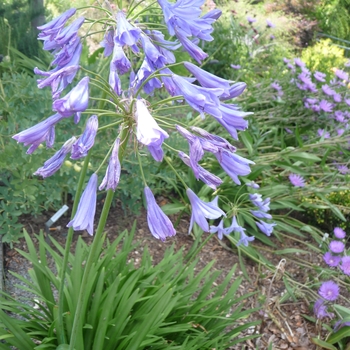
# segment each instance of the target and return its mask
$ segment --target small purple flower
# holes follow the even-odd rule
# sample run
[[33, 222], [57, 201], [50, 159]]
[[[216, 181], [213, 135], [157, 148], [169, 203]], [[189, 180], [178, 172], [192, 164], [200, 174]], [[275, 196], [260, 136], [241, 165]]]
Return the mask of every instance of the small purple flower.
[[325, 112], [332, 112], [333, 108], [333, 105], [327, 101], [323, 99], [319, 104], [320, 109], [324, 111]]
[[63, 116], [68, 117], [73, 114], [75, 115], [74, 119], [75, 123], [78, 123], [80, 119], [81, 113], [86, 110], [88, 106], [89, 96], [89, 77], [84, 77], [67, 95], [60, 99], [54, 101], [53, 105], [53, 109]]
[[327, 311], [327, 307], [324, 300], [320, 298], [321, 299], [316, 300], [313, 310], [316, 317], [316, 318], [320, 319], [328, 317], [330, 319], [334, 317], [334, 314]]
[[119, 11], [116, 16], [117, 20], [117, 25], [116, 34], [114, 39], [117, 44], [118, 44], [122, 47], [125, 45], [127, 45], [137, 52], [138, 52], [136, 45], [140, 37], [141, 31], [139, 28], [135, 27], [128, 22], [123, 11]]
[[114, 71], [115, 69], [118, 73], [118, 74], [122, 75], [126, 73], [130, 70], [131, 66], [130, 62], [126, 56], [123, 49], [119, 44], [115, 44], [114, 47], [113, 51], [113, 55], [111, 63], [111, 68], [113, 64]]
[[86, 156], [94, 144], [95, 137], [97, 133], [98, 127], [98, 119], [96, 115], [93, 115], [88, 119], [86, 127], [83, 133], [79, 138], [73, 145], [72, 150], [71, 159], [78, 159]]
[[336, 68], [335, 75], [341, 80], [349, 81], [348, 80], [349, 76], [348, 73], [344, 72], [343, 70], [337, 69]]
[[259, 210], [253, 210], [249, 211], [257, 218], [262, 219], [272, 219], [272, 215], [269, 214], [263, 211]]
[[230, 64], [231, 68], [232, 68], [236, 70], [237, 70], [241, 69], [241, 65], [238, 65]]
[[305, 67], [305, 63], [299, 58], [294, 58], [294, 62], [296, 66], [303, 67]]
[[335, 227], [333, 232], [334, 232], [335, 237], [338, 239], [344, 239], [346, 237], [346, 233], [343, 229], [339, 227]]
[[323, 258], [327, 265], [331, 266], [329, 267], [334, 267], [338, 266], [341, 260], [341, 257], [339, 256], [335, 256], [330, 253], [331, 252], [326, 252], [323, 257]]
[[270, 40], [274, 40], [275, 39], [275, 35], [271, 34], [269, 37]]
[[220, 165], [227, 174], [237, 185], [242, 184], [238, 178], [238, 174], [240, 176], [244, 176], [248, 175], [251, 171], [249, 164], [255, 164], [255, 163], [247, 159], [225, 150], [221, 150], [220, 152], [215, 155]]
[[269, 205], [270, 207], [270, 199], [269, 197], [264, 200], [262, 199], [262, 195], [258, 193], [253, 193], [255, 194], [249, 194], [249, 198], [253, 205], [254, 204], [260, 211], [265, 212], [266, 212], [270, 210]]
[[137, 121], [137, 130], [136, 135], [139, 142], [147, 146], [154, 159], [157, 161], [162, 161], [163, 157], [162, 143], [165, 139], [169, 137], [168, 133], [159, 127], [159, 126], [149, 112], [143, 100], [136, 100], [136, 110], [135, 117]]
[[72, 137], [72, 138], [65, 142], [61, 149], [57, 152], [56, 152], [54, 156], [49, 159], [44, 163], [43, 167], [39, 168], [34, 174], [35, 175], [39, 175], [43, 177], [44, 178], [48, 177], [54, 174], [62, 165], [67, 154], [71, 151], [73, 143], [76, 141], [76, 137]]
[[275, 28], [277, 26], [275, 24], [268, 19], [266, 20], [267, 26], [267, 27], [271, 28]]
[[282, 89], [281, 85], [276, 82], [274, 82], [270, 84], [270, 87], [276, 90], [277, 91], [282, 91]]
[[240, 239], [237, 243], [237, 246], [240, 246], [242, 244], [247, 247], [249, 244], [249, 242], [254, 241], [255, 237], [253, 236], [248, 236], [244, 233], [246, 232], [241, 231], [240, 234]]
[[252, 17], [248, 16], [247, 19], [247, 20], [249, 23], [253, 23], [257, 21], [258, 20]]
[[273, 231], [273, 227], [276, 226], [276, 223], [267, 223], [261, 220], [258, 222], [256, 222], [256, 224], [262, 233], [263, 233], [268, 236], [271, 236], [271, 234]]
[[229, 92], [228, 96], [220, 96], [220, 100], [226, 100], [234, 98], [239, 96], [243, 93], [246, 88], [247, 84], [243, 82], [237, 82], [233, 84], [232, 84], [229, 89]]
[[337, 168], [339, 172], [340, 173], [344, 175], [349, 173], [350, 172], [348, 167], [344, 165], [341, 165], [337, 167]]
[[318, 129], [317, 132], [318, 136], [323, 137], [325, 139], [331, 138], [330, 137], [330, 133], [323, 129]]
[[340, 241], [331, 241], [329, 245], [329, 248], [331, 252], [338, 254], [343, 252], [345, 247], [344, 243]]
[[98, 178], [97, 173], [93, 173], [81, 197], [79, 202], [77, 211], [73, 219], [68, 223], [67, 227], [73, 227], [75, 231], [79, 230], [84, 230], [86, 229], [89, 235], [93, 236], [93, 231], [94, 219], [96, 208], [96, 204], [97, 192], [96, 194]]
[[258, 184], [253, 181], [246, 183], [246, 186], [250, 187], [254, 189], [259, 189], [260, 187]]
[[336, 92], [326, 84], [323, 84], [325, 85], [321, 85], [323, 86], [321, 87], [324, 94], [328, 96], [333, 96]]
[[109, 30], [105, 33], [103, 41], [100, 42], [100, 44], [104, 49], [104, 57], [107, 57], [111, 55], [113, 51], [114, 45], [114, 32], [113, 30]]
[[333, 96], [333, 100], [337, 103], [340, 103], [342, 100], [342, 98], [340, 94], [339, 93], [335, 93]]
[[168, 218], [157, 204], [154, 196], [152, 192], [149, 187], [144, 187], [144, 193], [146, 198], [147, 206], [147, 219], [149, 228], [152, 234], [155, 238], [159, 239], [164, 242], [167, 237], [175, 236], [176, 232], [169, 218]]
[[55, 137], [55, 133], [54, 129], [56, 124], [64, 117], [59, 114], [54, 114], [56, 115], [51, 116], [45, 120], [35, 125], [30, 128], [19, 133], [11, 137], [17, 141], [22, 143], [26, 146], [30, 145], [29, 149], [27, 150], [27, 154], [30, 154], [34, 152], [42, 142], [46, 141], [47, 148], [51, 148], [53, 145]]
[[343, 272], [345, 274], [349, 276], [350, 276], [350, 256], [346, 256], [342, 257], [340, 268]]
[[290, 62], [290, 60], [286, 58], [283, 58], [283, 62], [286, 64]]
[[46, 41], [44, 45], [44, 50], [48, 50], [57, 49], [63, 47], [63, 45], [67, 43], [74, 38], [77, 34], [77, 32], [82, 25], [84, 23], [85, 19], [84, 17], [80, 17], [75, 20], [68, 26], [62, 29], [55, 38], [53, 42], [48, 45], [46, 45]]
[[338, 298], [339, 294], [339, 287], [335, 282], [331, 281], [325, 281], [327, 282], [323, 282], [319, 289], [318, 294], [326, 300], [329, 301], [334, 301]]
[[121, 81], [115, 65], [113, 62], [113, 60], [111, 60], [110, 65], [109, 80], [109, 84], [110, 86], [117, 95], [120, 96], [122, 92], [121, 83]]
[[239, 246], [242, 244], [247, 247], [250, 244], [248, 243], [252, 241], [256, 238], [252, 236], [248, 236], [245, 234], [245, 230], [242, 226], [238, 225], [237, 221], [235, 216], [233, 216], [231, 226], [225, 229], [225, 234], [230, 234], [232, 231], [237, 232], [240, 234], [240, 238], [238, 242], [237, 241], [237, 246]]
[[141, 35], [141, 41], [143, 49], [148, 60], [148, 61], [152, 63], [154, 67], [159, 68], [160, 68], [164, 67], [166, 63], [168, 63], [166, 58], [151, 41], [146, 35], [142, 34]]
[[349, 107], [350, 105], [350, 99], [344, 99], [344, 101]]
[[115, 191], [119, 183], [121, 171], [121, 165], [119, 159], [119, 154], [120, 138], [117, 138], [114, 145], [109, 161], [105, 176], [102, 181], [99, 187], [100, 191], [104, 189], [108, 190], [111, 189]]
[[326, 74], [318, 71], [317, 70], [314, 74], [314, 78], [318, 81], [321, 82], [325, 82], [325, 80]]
[[218, 234], [218, 238], [221, 240], [223, 239], [223, 235], [227, 235], [227, 228], [226, 230], [223, 226], [223, 221], [222, 219], [218, 225], [219, 226], [210, 226], [210, 230], [209, 232], [213, 234], [216, 233]]
[[334, 116], [335, 114], [335, 119], [339, 122], [345, 122], [345, 118], [343, 112], [341, 110], [337, 110], [336, 112], [335, 110]]
[[189, 199], [192, 207], [192, 211], [189, 229], [189, 234], [193, 227], [194, 221], [198, 224], [203, 231], [207, 232], [209, 231], [209, 227], [208, 223], [206, 219], [216, 219], [222, 216], [226, 216], [224, 212], [218, 207], [218, 197], [215, 197], [213, 201], [207, 203], [202, 201], [192, 190], [188, 188], [186, 192]]
[[290, 174], [289, 177], [289, 179], [293, 186], [298, 187], [304, 187], [305, 185], [305, 181], [303, 177], [299, 175], [295, 174]]

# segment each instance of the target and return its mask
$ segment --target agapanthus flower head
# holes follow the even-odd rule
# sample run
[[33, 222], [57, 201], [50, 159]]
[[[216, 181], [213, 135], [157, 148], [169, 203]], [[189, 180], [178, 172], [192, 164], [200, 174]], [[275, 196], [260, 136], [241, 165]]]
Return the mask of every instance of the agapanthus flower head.
[[313, 308], [315, 316], [319, 319], [326, 318], [330, 318], [330, 319], [334, 317], [334, 314], [327, 311], [327, 305], [326, 305], [324, 300], [320, 298], [321, 299], [316, 300], [316, 301]]
[[346, 233], [343, 229], [339, 227], [335, 227], [333, 231], [336, 238], [339, 239], [344, 239], [346, 237]]
[[94, 220], [96, 208], [97, 188], [98, 176], [94, 173], [91, 177], [80, 199], [76, 213], [73, 219], [68, 223], [67, 227], [72, 227], [76, 230], [84, 230], [86, 229], [89, 235], [93, 236], [93, 230]]
[[338, 266], [341, 260], [341, 258], [342, 257], [333, 255], [329, 252], [326, 252], [323, 257], [323, 258], [327, 265], [331, 267], [335, 267]]
[[121, 171], [121, 166], [118, 154], [119, 153], [120, 139], [121, 138], [117, 138], [114, 144], [114, 146], [110, 157], [109, 162], [104, 179], [102, 181], [99, 187], [99, 191], [105, 189], [107, 190], [112, 189], [114, 192], [119, 183]]
[[344, 256], [343, 258], [342, 256], [340, 268], [344, 274], [348, 275], [349, 277], [350, 275], [350, 256]]
[[256, 224], [262, 233], [263, 233], [268, 236], [271, 236], [272, 231], [273, 233], [274, 226], [278, 225], [275, 223], [267, 223], [261, 220], [258, 222], [256, 222]]
[[218, 197], [215, 197], [213, 201], [207, 203], [201, 200], [192, 190], [188, 188], [186, 192], [191, 204], [192, 210], [190, 223], [189, 230], [189, 234], [192, 229], [195, 222], [198, 224], [203, 231], [207, 232], [209, 231], [209, 227], [208, 223], [206, 219], [216, 219], [222, 216], [227, 216], [218, 206]]
[[292, 185], [296, 187], [304, 187], [305, 185], [305, 181], [303, 177], [299, 175], [295, 174], [290, 174], [289, 177], [289, 179]]
[[54, 174], [62, 165], [65, 159], [66, 155], [70, 152], [71, 152], [72, 146], [76, 139], [77, 138], [73, 137], [72, 138], [65, 142], [61, 149], [57, 152], [56, 152], [54, 156], [49, 159], [44, 163], [43, 167], [41, 167], [33, 174], [35, 175], [39, 175], [43, 177], [44, 178], [48, 177]]
[[87, 122], [86, 127], [83, 133], [76, 141], [73, 145], [72, 150], [71, 159], [78, 159], [86, 156], [88, 152], [92, 147], [94, 145], [94, 141], [97, 133], [98, 127], [98, 118], [95, 114], [89, 118]]
[[323, 298], [328, 301], [334, 301], [338, 298], [339, 294], [339, 287], [335, 282], [331, 281], [327, 281], [323, 282], [319, 289], [318, 294]]
[[63, 116], [68, 117], [74, 114], [75, 116], [75, 122], [78, 123], [80, 119], [81, 112], [85, 111], [88, 107], [89, 95], [89, 83], [90, 77], [84, 77], [67, 95], [60, 99], [55, 100], [53, 103], [53, 109]]
[[116, 14], [117, 23], [117, 27], [114, 39], [116, 43], [120, 45], [122, 47], [125, 45], [129, 46], [138, 53], [138, 51], [136, 44], [140, 38], [141, 31], [140, 28], [136, 27], [130, 24], [128, 20], [127, 20], [123, 11], [118, 11], [117, 16]]
[[159, 126], [149, 112], [143, 100], [139, 99], [136, 102], [136, 109], [135, 118], [137, 122], [137, 130], [136, 134], [138, 141], [147, 146], [150, 152], [156, 161], [161, 161], [163, 157], [162, 144], [164, 140], [169, 137], [168, 133], [159, 127]]
[[34, 152], [42, 142], [46, 141], [46, 146], [50, 149], [53, 145], [55, 137], [55, 133], [54, 129], [56, 124], [64, 117], [58, 113], [37, 124], [28, 129], [21, 132], [13, 136], [12, 138], [19, 142], [23, 143], [25, 147], [26, 146], [30, 145], [29, 149], [27, 150], [27, 154], [30, 154]]
[[161, 209], [156, 202], [155, 198], [152, 192], [149, 187], [144, 187], [144, 193], [146, 198], [147, 206], [147, 219], [149, 228], [153, 236], [158, 239], [165, 241], [167, 237], [171, 237], [175, 235], [176, 231], [173, 226], [170, 220]]
[[329, 245], [329, 248], [331, 252], [339, 254], [343, 252], [345, 248], [345, 246], [343, 242], [339, 241], [331, 241]]

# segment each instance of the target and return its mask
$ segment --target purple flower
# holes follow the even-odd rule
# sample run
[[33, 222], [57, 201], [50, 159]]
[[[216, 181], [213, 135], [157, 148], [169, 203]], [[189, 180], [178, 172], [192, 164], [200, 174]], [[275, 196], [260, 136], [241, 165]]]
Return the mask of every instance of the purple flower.
[[277, 91], [279, 96], [282, 96], [283, 94], [282, 87], [276, 82], [274, 82], [270, 84], [270, 87], [276, 90]]
[[83, 23], [84, 23], [85, 19], [84, 17], [80, 17], [75, 20], [68, 26], [61, 30], [60, 31], [53, 41], [46, 41], [43, 48], [45, 50], [53, 50], [61, 48], [63, 45], [67, 43], [74, 38], [77, 34], [77, 32]]
[[269, 214], [263, 211], [257, 210], [258, 211], [254, 210], [250, 210], [250, 211], [256, 218], [263, 219], [272, 219], [272, 215]]
[[[72, 82], [76, 74], [80, 67], [76, 64], [77, 65], [68, 65], [56, 71], [48, 72], [43, 72], [36, 68], [34, 70], [35, 74], [47, 76], [47, 78], [38, 80], [38, 88], [40, 89], [50, 85], [54, 99], [58, 97], [63, 90]], [[82, 49], [82, 45], [80, 43], [79, 50], [80, 50], [79, 55]]]
[[344, 101], [349, 107], [350, 105], [350, 99], [344, 99]]
[[53, 104], [53, 109], [63, 116], [68, 117], [75, 113], [74, 119], [76, 124], [80, 121], [81, 112], [85, 111], [88, 106], [89, 96], [89, 77], [84, 77], [66, 96], [60, 99], [56, 100]]
[[[151, 63], [148, 60], [146, 56], [139, 70], [138, 71], [133, 83], [133, 87], [135, 90], [139, 89], [141, 85], [155, 70]], [[154, 89], [163, 87], [162, 86], [161, 81], [157, 78], [153, 78], [149, 80], [148, 80], [146, 84], [144, 84], [143, 89], [146, 94], [152, 94]]]
[[321, 86], [323, 92], [328, 96], [333, 96], [336, 92], [326, 84], [324, 84], [323, 86], [322, 84], [322, 88]]
[[53, 145], [55, 137], [55, 133], [54, 129], [56, 124], [64, 117], [59, 114], [54, 114], [56, 115], [51, 116], [45, 120], [33, 126], [32, 127], [17, 134], [12, 137], [14, 139], [18, 142], [22, 142], [26, 146], [31, 145], [27, 151], [27, 155], [33, 153], [41, 143], [45, 141], [48, 148], [51, 148]]
[[210, 230], [209, 232], [213, 234], [216, 233], [218, 234], [218, 238], [221, 240], [223, 239], [223, 235], [227, 235], [228, 234], [226, 229], [223, 226], [223, 221], [222, 219], [218, 225], [219, 226], [210, 226]]
[[340, 122], [345, 122], [345, 118], [343, 112], [339, 110], [336, 110], [334, 114], [337, 121]]
[[119, 183], [121, 171], [121, 165], [119, 159], [119, 155], [118, 157], [120, 142], [120, 138], [117, 138], [114, 145], [109, 161], [105, 176], [102, 181], [99, 187], [99, 190], [107, 189], [106, 190], [112, 189], [114, 192]]
[[191, 84], [186, 79], [175, 74], [173, 74], [172, 79], [175, 84], [183, 96], [186, 101], [190, 106], [201, 114], [202, 118], [204, 118], [204, 113], [207, 113], [214, 116], [214, 117], [221, 118], [221, 113], [219, 109], [220, 101], [218, 97], [223, 94], [224, 90], [219, 88], [205, 88]]
[[149, 62], [152, 62], [153, 66], [157, 68], [157, 69], [165, 66], [166, 63], [168, 63], [166, 58], [150, 40], [147, 35], [141, 34], [141, 41], [145, 54], [148, 59]]
[[61, 167], [64, 160], [67, 154], [71, 151], [73, 143], [77, 140], [75, 139], [77, 138], [73, 137], [72, 138], [65, 142], [61, 149], [57, 152], [56, 152], [54, 156], [49, 159], [44, 163], [43, 167], [39, 168], [34, 174], [35, 175], [39, 175], [43, 177], [44, 178], [48, 177], [52, 175]]
[[332, 112], [333, 108], [333, 105], [327, 101], [323, 99], [319, 104], [320, 109], [324, 111], [325, 112]]
[[305, 185], [305, 181], [303, 177], [299, 175], [295, 174], [290, 174], [289, 177], [289, 179], [293, 186], [298, 187], [304, 187]]
[[111, 60], [110, 65], [109, 80], [109, 84], [110, 86], [117, 95], [120, 96], [122, 92], [121, 83], [115, 64], [114, 65], [113, 60]]
[[266, 198], [265, 200], [262, 199], [262, 195], [257, 193], [253, 193], [255, 194], [249, 194], [249, 198], [253, 205], [254, 204], [260, 211], [265, 212], [266, 212], [270, 210], [269, 206], [270, 204], [270, 198]]
[[130, 70], [131, 66], [130, 62], [126, 56], [123, 49], [119, 44], [115, 44], [114, 47], [113, 51], [113, 55], [111, 63], [111, 68], [113, 64], [114, 71], [115, 69], [118, 73], [118, 74], [122, 75], [126, 73]]
[[267, 27], [271, 28], [275, 28], [276, 27], [274, 23], [273, 23], [268, 19], [266, 20], [267, 26]]
[[247, 236], [244, 231], [241, 231], [240, 234], [240, 239], [237, 243], [237, 246], [240, 246], [242, 244], [247, 247], [249, 244], [249, 242], [254, 241], [255, 237], [253, 236]]
[[125, 45], [127, 45], [137, 52], [138, 52], [138, 50], [136, 46], [136, 44], [140, 37], [141, 31], [139, 28], [135, 27], [128, 22], [123, 11], [119, 11], [116, 16], [117, 21], [117, 25], [116, 34], [114, 39], [116, 43], [123, 47]]
[[220, 100], [226, 100], [234, 98], [241, 95], [244, 91], [246, 88], [247, 84], [243, 82], [237, 82], [233, 84], [232, 84], [229, 89], [229, 94], [227, 97], [226, 95], [220, 96]]
[[305, 67], [305, 63], [299, 58], [294, 58], [294, 62], [296, 66], [303, 67]]
[[318, 292], [321, 297], [328, 301], [334, 301], [338, 298], [339, 294], [339, 287], [335, 282], [331, 281], [325, 281], [327, 282], [323, 282]]
[[247, 20], [249, 23], [253, 23], [257, 21], [258, 20], [252, 17], [248, 16], [247, 19]]
[[168, 218], [157, 204], [154, 196], [152, 192], [149, 187], [144, 187], [144, 193], [146, 198], [147, 206], [147, 219], [149, 228], [153, 236], [158, 239], [165, 241], [167, 237], [175, 236], [176, 232], [169, 218]]
[[276, 226], [276, 223], [267, 223], [261, 220], [258, 222], [256, 222], [256, 224], [262, 233], [263, 233], [268, 236], [270, 236], [273, 231], [273, 227]]
[[315, 316], [319, 319], [326, 318], [326, 317], [333, 318], [334, 316], [334, 314], [327, 311], [327, 307], [324, 300], [320, 298], [321, 299], [316, 300], [316, 301], [313, 308]]
[[346, 233], [343, 229], [339, 227], [335, 227], [333, 232], [334, 232], [335, 237], [339, 239], [344, 239], [346, 237]]
[[283, 62], [286, 64], [290, 62], [290, 60], [286, 58], [283, 58]]
[[231, 68], [238, 70], [241, 69], [241, 65], [238, 65], [230, 64]]
[[338, 254], [343, 252], [345, 247], [344, 243], [340, 241], [331, 241], [329, 245], [329, 248], [331, 252], [336, 253]]
[[77, 211], [73, 219], [68, 223], [67, 227], [73, 227], [75, 231], [82, 230], [86, 229], [88, 233], [92, 236], [93, 232], [94, 219], [96, 207], [96, 202], [97, 192], [96, 194], [98, 178], [97, 173], [93, 173], [81, 197], [79, 202]]
[[114, 32], [113, 30], [109, 30], [105, 33], [103, 41], [100, 42], [100, 44], [104, 49], [104, 57], [107, 57], [111, 55], [113, 51], [114, 45]]
[[335, 93], [333, 96], [333, 100], [337, 103], [340, 103], [342, 100], [342, 98], [340, 94], [339, 93]]
[[331, 138], [330, 137], [330, 133], [326, 131], [323, 129], [318, 129], [317, 132], [318, 136], [323, 137], [325, 139]]
[[159, 127], [159, 126], [149, 112], [146, 106], [142, 100], [136, 100], [136, 110], [135, 117], [137, 121], [137, 132], [136, 134], [138, 141], [147, 146], [154, 159], [157, 161], [162, 161], [163, 157], [163, 151], [161, 147], [164, 140], [169, 137], [168, 133]]
[[79, 38], [76, 36], [59, 51], [55, 52], [55, 58], [51, 63], [51, 65], [58, 65], [55, 69], [51, 71], [52, 73], [64, 67], [66, 67], [79, 64], [82, 47], [82, 45]]
[[327, 74], [317, 71], [314, 73], [314, 77], [317, 81], [321, 82], [325, 82], [325, 79], [323, 79], [327, 76], [325, 75]]
[[[199, 165], [197, 163], [197, 166], [196, 166], [199, 176], [198, 175], [199, 180], [200, 180], [206, 184], [214, 190], [216, 190], [219, 185], [223, 182], [220, 178], [213, 174], [208, 171]], [[183, 152], [179, 151], [179, 155], [182, 160], [187, 166], [191, 167], [190, 157]]]
[[199, 167], [198, 163], [202, 158], [204, 154], [204, 150], [203, 149], [199, 138], [195, 137], [193, 141], [193, 142], [190, 143], [190, 155], [189, 157], [190, 165], [197, 180], [199, 177]]
[[344, 70], [336, 69], [335, 74], [340, 80], [343, 80], [347, 81], [349, 77], [348, 75], [349, 74], [343, 71]]
[[248, 175], [251, 171], [249, 164], [255, 164], [255, 163], [247, 159], [225, 150], [221, 150], [220, 152], [215, 155], [220, 165], [223, 169], [231, 178], [237, 185], [241, 184], [240, 180], [238, 179], [238, 175], [243, 176]]
[[189, 199], [192, 207], [192, 211], [189, 229], [189, 234], [193, 227], [194, 221], [198, 224], [203, 231], [207, 232], [209, 231], [209, 227], [208, 223], [206, 219], [216, 219], [222, 216], [226, 216], [224, 212], [218, 207], [218, 197], [215, 197], [213, 201], [207, 203], [198, 198], [192, 190], [188, 188], [186, 192]]
[[246, 186], [250, 187], [254, 189], [259, 189], [260, 187], [258, 184], [253, 181], [252, 181], [248, 183], [246, 183]]
[[348, 173], [349, 173], [349, 169], [348, 167], [344, 165], [341, 165], [337, 167], [337, 168], [339, 172], [340, 173], [344, 175]]
[[330, 253], [331, 252], [326, 252], [323, 257], [324, 260], [328, 266], [333, 267], [334, 267], [338, 266], [341, 260], [341, 257], [339, 256], [335, 256]]
[[207, 72], [193, 64], [188, 62], [184, 62], [184, 64], [185, 68], [193, 74], [202, 87], [209, 88], [220, 88], [224, 90], [224, 94], [221, 96], [224, 97], [229, 96], [230, 85], [228, 80], [218, 77], [212, 74]]
[[350, 256], [346, 256], [342, 257], [340, 268], [343, 272], [345, 274], [349, 276], [350, 276]]
[[73, 145], [72, 150], [71, 159], [78, 159], [84, 157], [88, 154], [88, 151], [92, 148], [98, 128], [98, 119], [96, 115], [93, 115], [88, 119], [86, 127], [83, 133], [79, 138]]

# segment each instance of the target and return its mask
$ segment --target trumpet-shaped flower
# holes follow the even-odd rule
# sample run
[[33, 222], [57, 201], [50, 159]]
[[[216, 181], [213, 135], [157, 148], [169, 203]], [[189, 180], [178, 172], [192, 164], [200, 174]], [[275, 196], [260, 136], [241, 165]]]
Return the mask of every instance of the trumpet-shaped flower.
[[30, 154], [34, 152], [42, 142], [46, 141], [47, 148], [51, 148], [53, 145], [55, 137], [55, 133], [54, 129], [56, 124], [62, 119], [64, 118], [61, 114], [56, 114], [52, 116], [28, 129], [21, 132], [13, 136], [15, 140], [22, 143], [26, 146], [30, 145], [29, 149], [27, 150], [27, 154]]
[[223, 225], [223, 221], [222, 219], [218, 225], [219, 226], [210, 226], [210, 228], [209, 232], [213, 234], [216, 233], [218, 234], [218, 238], [221, 240], [223, 239], [223, 235], [227, 235], [227, 229], [225, 229]]
[[120, 140], [121, 139], [117, 138], [114, 145], [109, 161], [105, 176], [102, 181], [99, 187], [99, 191], [105, 189], [107, 190], [112, 189], [114, 192], [119, 183], [121, 171], [121, 166], [118, 154], [119, 152]]
[[78, 159], [86, 156], [88, 152], [92, 147], [94, 143], [95, 138], [98, 128], [98, 119], [96, 115], [93, 115], [88, 119], [86, 127], [81, 137], [73, 144], [72, 149], [71, 159]]
[[256, 224], [262, 233], [263, 233], [268, 236], [270, 236], [273, 231], [273, 227], [276, 226], [276, 223], [267, 223], [263, 221], [260, 220], [259, 222], [256, 222]]
[[89, 77], [84, 77], [66, 96], [53, 102], [53, 109], [63, 116], [68, 117], [73, 114], [75, 115], [74, 119], [76, 124], [80, 121], [81, 112], [85, 111], [88, 106], [89, 96]]
[[149, 112], [146, 106], [142, 100], [136, 100], [136, 109], [135, 118], [137, 122], [137, 132], [136, 134], [138, 141], [147, 146], [152, 155], [156, 161], [161, 161], [163, 158], [162, 144], [164, 140], [169, 137], [168, 133], [159, 127], [159, 126]]
[[119, 11], [116, 16], [117, 20], [117, 26], [115, 38], [114, 37], [115, 42], [121, 46], [127, 45], [137, 52], [138, 52], [136, 45], [140, 37], [141, 31], [139, 28], [135, 27], [128, 22], [123, 11]]
[[191, 232], [194, 223], [197, 223], [203, 231], [207, 232], [209, 231], [209, 227], [208, 223], [206, 219], [216, 219], [222, 216], [227, 216], [218, 206], [218, 197], [215, 197], [213, 201], [207, 203], [198, 198], [198, 197], [192, 190], [188, 188], [186, 192], [189, 199], [192, 207], [192, 211], [189, 229], [189, 233]]
[[39, 168], [34, 174], [35, 175], [39, 175], [43, 177], [44, 178], [48, 177], [54, 174], [62, 165], [66, 156], [70, 151], [71, 153], [72, 146], [76, 139], [77, 138], [73, 137], [72, 138], [65, 142], [61, 149], [57, 152], [56, 152], [54, 156], [49, 159], [44, 163], [43, 167]]
[[100, 44], [104, 49], [104, 57], [107, 57], [111, 55], [113, 51], [114, 45], [114, 32], [113, 30], [109, 30], [105, 33], [104, 38], [100, 43]]
[[149, 187], [145, 187], [144, 192], [146, 198], [147, 206], [147, 219], [149, 228], [153, 236], [158, 239], [165, 241], [167, 237], [171, 237], [175, 235], [176, 231], [173, 226], [169, 218], [168, 218], [157, 204], [154, 196], [152, 192]]
[[129, 60], [126, 56], [123, 49], [119, 44], [115, 44], [114, 47], [113, 51], [113, 55], [111, 63], [111, 67], [113, 65], [118, 74], [122, 75], [126, 73], [130, 70], [131, 66], [131, 64]]
[[244, 91], [247, 85], [243, 82], [237, 82], [233, 84], [232, 84], [229, 89], [229, 94], [220, 96], [220, 100], [226, 100], [234, 98], [240, 96]]
[[78, 208], [73, 219], [67, 224], [67, 227], [73, 227], [74, 231], [80, 230], [84, 230], [86, 229], [89, 235], [93, 236], [93, 230], [94, 220], [96, 208], [96, 204], [97, 192], [96, 194], [98, 178], [97, 173], [93, 173], [79, 201]]

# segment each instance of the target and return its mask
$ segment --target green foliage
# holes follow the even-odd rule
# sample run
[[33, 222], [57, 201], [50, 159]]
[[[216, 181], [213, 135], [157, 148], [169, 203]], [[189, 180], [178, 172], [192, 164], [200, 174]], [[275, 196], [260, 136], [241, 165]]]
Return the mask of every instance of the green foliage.
[[347, 60], [344, 56], [344, 50], [333, 44], [330, 39], [322, 39], [314, 45], [307, 48], [302, 51], [301, 57], [311, 71], [320, 71], [325, 72], [329, 74], [332, 67], [342, 67]]
[[[144, 251], [139, 269], [135, 267], [133, 261], [129, 261], [129, 254], [135, 247], [132, 243], [136, 225], [135, 224], [129, 236], [125, 230], [113, 243], [108, 243], [90, 273], [85, 291], [89, 296], [81, 314], [83, 328], [79, 330], [79, 340], [75, 346], [76, 350], [103, 349], [208, 349], [225, 349], [244, 340], [258, 337], [254, 335], [238, 338], [241, 332], [260, 323], [243, 321], [257, 309], [242, 310], [246, 301], [254, 292], [237, 298], [235, 295], [241, 283], [241, 278], [234, 278], [235, 265], [220, 285], [215, 283], [221, 271], [210, 272], [213, 263], [208, 264], [202, 271], [196, 271], [197, 260], [185, 262], [182, 251], [175, 253], [173, 248], [168, 249], [160, 263], [154, 266], [146, 248]], [[19, 275], [15, 275], [26, 284], [25, 289], [35, 294], [37, 309], [32, 308], [23, 301], [15, 300], [4, 293], [1, 299], [0, 328], [1, 349], [8, 349], [12, 346], [22, 349], [53, 349], [64, 348], [64, 344], [59, 344], [55, 325], [57, 309], [54, 294], [61, 281], [47, 263], [47, 254], [51, 255], [58, 271], [61, 269], [63, 249], [56, 241], [52, 240], [55, 250], [47, 243], [42, 235], [37, 237], [40, 245], [37, 252], [29, 235], [25, 234], [29, 252], [21, 252], [32, 264], [33, 268], [30, 272], [31, 281]], [[77, 243], [75, 253], [70, 255], [64, 298], [64, 332], [69, 342], [73, 318], [86, 260], [90, 249], [80, 238]], [[14, 318], [13, 314], [19, 315], [22, 319]]]

